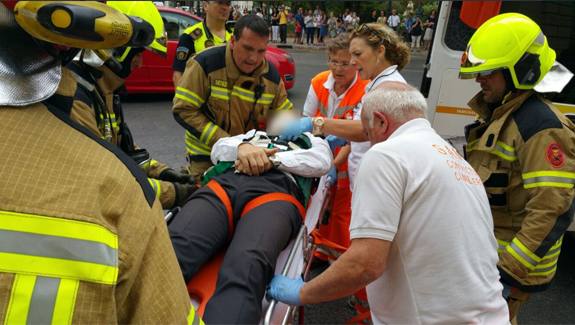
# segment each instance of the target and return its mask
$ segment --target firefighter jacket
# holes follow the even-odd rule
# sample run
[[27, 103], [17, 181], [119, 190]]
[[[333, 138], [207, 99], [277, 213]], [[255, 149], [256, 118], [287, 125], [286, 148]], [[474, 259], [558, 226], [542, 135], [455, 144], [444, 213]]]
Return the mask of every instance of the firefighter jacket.
[[3, 171], [0, 181], [0, 321], [4, 324], [119, 324], [138, 323], [143, 324], [176, 323], [180, 324], [197, 322], [168, 234], [160, 205], [141, 170], [123, 153], [69, 118], [71, 99], [76, 90], [68, 70], [64, 70], [58, 93], [45, 102], [22, 107], [0, 107], [0, 161]]
[[481, 92], [470, 101], [469, 106], [479, 114], [481, 121], [466, 127], [466, 158], [478, 173], [486, 188], [494, 219], [495, 235], [499, 244], [499, 267], [502, 281], [527, 292], [543, 291], [547, 288], [556, 271], [563, 235], [570, 224], [575, 210], [574, 200], [575, 168], [575, 126], [549, 102], [533, 91], [524, 91], [508, 94], [502, 105], [491, 111], [483, 101]]
[[174, 101], [173, 110], [176, 121], [186, 129], [186, 146], [189, 162], [199, 161], [209, 162], [211, 149], [215, 142], [221, 138], [245, 133], [251, 129], [264, 129], [269, 113], [273, 111], [288, 110], [293, 107], [287, 96], [283, 83], [277, 70], [267, 60], [250, 75], [243, 74], [236, 66], [233, 60], [230, 45], [214, 47], [206, 50], [189, 60], [184, 73], [176, 90]]
[[[78, 62], [72, 62], [67, 66], [74, 78], [71, 82], [77, 83], [77, 89], [70, 112], [70, 118], [85, 127], [98, 137], [120, 148], [124, 136], [131, 136], [125, 134], [127, 126], [123, 120], [123, 113], [120, 103], [114, 103], [120, 99], [114, 93], [124, 84], [124, 80], [107, 68], [103, 66], [97, 69]], [[170, 167], [153, 159], [148, 163], [140, 165], [149, 178], [148, 180], [164, 208], [171, 208], [176, 200], [176, 192], [173, 183], [162, 181], [157, 179], [162, 172]]]
[[175, 71], [183, 72], [185, 69], [187, 61], [197, 53], [199, 53], [205, 49], [217, 45], [223, 44], [229, 41], [232, 36], [232, 32], [227, 29], [224, 41], [219, 37], [211, 33], [205, 21], [201, 21], [186, 29], [179, 39], [172, 68]]

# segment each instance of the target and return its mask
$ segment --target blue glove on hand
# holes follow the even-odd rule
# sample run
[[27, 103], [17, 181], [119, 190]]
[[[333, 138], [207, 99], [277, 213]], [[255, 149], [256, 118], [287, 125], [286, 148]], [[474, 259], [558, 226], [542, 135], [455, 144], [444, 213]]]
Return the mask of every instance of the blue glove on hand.
[[332, 185], [336, 183], [337, 181], [337, 170], [335, 166], [332, 166], [328, 172], [327, 174], [327, 178], [326, 180], [328, 184]]
[[296, 139], [300, 135], [305, 132], [311, 132], [313, 128], [312, 118], [308, 117], [303, 117], [298, 120], [288, 124], [286, 128], [281, 132], [280, 137], [281, 140], [287, 140], [292, 141]]
[[334, 152], [336, 148], [341, 147], [347, 144], [347, 142], [346, 140], [333, 135], [328, 135], [325, 139], [328, 143], [332, 151], [333, 152]]
[[503, 288], [502, 295], [505, 300], [508, 300], [511, 293], [511, 286], [508, 285], [502, 282]]
[[269, 286], [268, 285], [267, 296], [268, 300], [273, 299], [291, 305], [297, 306], [301, 305], [300, 296], [300, 292], [305, 282], [299, 277], [296, 279], [291, 279], [282, 275], [276, 275], [272, 280]]

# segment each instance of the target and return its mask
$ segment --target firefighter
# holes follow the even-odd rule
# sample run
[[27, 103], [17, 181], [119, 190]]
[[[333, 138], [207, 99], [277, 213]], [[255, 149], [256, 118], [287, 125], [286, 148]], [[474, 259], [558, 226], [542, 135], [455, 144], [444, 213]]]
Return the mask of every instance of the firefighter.
[[[144, 175], [129, 157], [70, 119], [68, 114], [76, 88], [69, 70], [61, 70], [62, 62], [71, 59], [75, 53], [70, 47], [104, 48], [122, 46], [143, 46], [153, 40], [152, 26], [138, 19], [130, 18], [101, 3], [94, 1], [21, 1], [0, 3], [0, 132], [0, 163], [2, 167], [0, 195], [0, 321], [5, 324], [138, 323], [187, 323], [198, 322], [191, 305], [169, 240], [160, 205]], [[79, 33], [79, 25], [85, 28]], [[110, 33], [114, 30], [125, 33]]]
[[205, 16], [204, 21], [199, 22], [188, 28], [184, 32], [180, 37], [176, 50], [174, 61], [172, 66], [173, 70], [173, 82], [176, 87], [185, 69], [188, 59], [199, 53], [205, 49], [216, 45], [220, 45], [228, 42], [232, 35], [232, 31], [226, 27], [226, 22], [230, 14], [231, 8], [231, 0], [211, 0], [209, 1], [203, 1]]
[[221, 138], [245, 133], [251, 129], [264, 129], [268, 113], [292, 109], [293, 105], [288, 99], [284, 85], [276, 68], [264, 58], [269, 37], [269, 28], [264, 20], [256, 15], [248, 15], [240, 18], [236, 24], [233, 37], [228, 44], [207, 49], [188, 61], [185, 71], [175, 92], [173, 110], [176, 121], [186, 129], [185, 140], [189, 164], [189, 174], [199, 181], [204, 171], [211, 167], [210, 156], [211, 148], [217, 140]]
[[261, 303], [267, 283], [271, 280], [278, 255], [298, 232], [306, 213], [305, 208], [311, 192], [312, 178], [324, 175], [332, 165], [332, 156], [328, 144], [323, 140], [308, 133], [291, 142], [278, 142], [276, 135], [282, 124], [279, 120], [297, 118], [292, 112], [285, 112], [276, 117], [267, 132], [252, 130], [244, 134], [220, 139], [213, 147], [211, 158], [215, 165], [206, 175], [207, 186], [194, 193], [189, 201], [169, 226], [171, 238], [185, 279], [189, 281], [204, 263], [224, 247], [228, 247], [219, 273], [214, 295], [207, 303], [204, 318], [209, 324], [256, 324], [261, 318]]
[[[192, 178], [176, 171], [165, 164], [150, 158], [149, 154], [145, 149], [139, 148], [135, 145], [129, 128], [125, 120], [120, 100], [119, 92], [133, 69], [138, 68], [141, 64], [144, 47], [120, 47], [106, 52], [85, 50], [79, 55], [77, 60], [67, 65], [78, 84], [78, 90], [75, 94], [70, 116], [76, 122], [86, 127], [100, 137], [117, 146], [134, 159], [146, 173], [151, 184], [164, 209], [181, 206], [193, 191], [197, 188]], [[152, 2], [146, 1], [108, 1], [107, 4], [125, 14], [143, 19], [151, 24], [155, 31], [155, 40], [145, 48], [161, 55], [166, 55], [166, 41], [163, 22], [158, 10]]]
[[473, 78], [479, 83], [482, 90], [467, 104], [480, 116], [476, 122], [466, 127], [466, 158], [478, 173], [486, 188], [494, 219], [495, 235], [499, 244], [499, 270], [510, 312], [510, 318], [514, 323], [520, 307], [532, 293], [547, 290], [555, 274], [564, 233], [572, 220], [574, 210], [575, 128], [572, 122], [538, 92], [534, 90], [554, 65], [556, 55], [539, 26], [529, 18], [516, 12], [496, 16], [486, 21], [472, 36], [461, 59], [460, 78], [466, 79]]
[[[361, 79], [356, 67], [350, 63], [351, 57], [349, 50], [349, 34], [342, 34], [328, 42], [328, 64], [329, 70], [321, 72], [312, 79], [303, 110], [303, 114], [308, 117], [353, 120], [353, 109], [360, 102], [369, 81]], [[349, 247], [349, 221], [351, 213], [351, 195], [347, 165], [347, 161], [350, 150], [349, 143], [341, 146], [334, 144], [334, 136], [330, 135], [325, 138], [331, 143], [334, 151], [334, 168], [329, 172], [330, 182], [334, 185], [333, 204], [327, 225], [320, 225], [320, 233], [327, 239], [344, 247]]]

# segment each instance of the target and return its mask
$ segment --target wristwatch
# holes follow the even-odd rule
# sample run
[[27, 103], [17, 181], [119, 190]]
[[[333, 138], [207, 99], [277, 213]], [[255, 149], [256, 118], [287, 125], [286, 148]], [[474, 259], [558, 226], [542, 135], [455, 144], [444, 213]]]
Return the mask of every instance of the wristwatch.
[[323, 127], [325, 123], [325, 119], [322, 117], [315, 117], [317, 118], [313, 118], [313, 132], [312, 130], [313, 135], [320, 136], [318, 135], [323, 135]]

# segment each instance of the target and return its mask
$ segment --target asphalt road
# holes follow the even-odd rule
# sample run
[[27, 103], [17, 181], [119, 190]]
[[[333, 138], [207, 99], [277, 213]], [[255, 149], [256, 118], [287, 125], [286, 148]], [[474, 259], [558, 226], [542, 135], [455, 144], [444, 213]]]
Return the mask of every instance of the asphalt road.
[[[146, 95], [144, 96], [132, 96], [125, 99], [124, 106], [126, 119], [138, 144], [148, 149], [154, 158], [169, 164], [175, 168], [185, 165], [184, 140], [184, 131], [174, 120], [171, 113], [171, 95]], [[559, 262], [559, 271], [553, 284], [547, 291], [533, 295], [522, 311], [519, 318], [520, 323], [531, 324], [562, 324], [575, 323], [575, 238], [569, 235], [564, 241], [563, 248]], [[296, 62], [296, 83], [294, 88], [289, 91], [289, 96], [296, 108], [302, 108], [307, 94], [310, 80], [315, 74], [326, 69], [327, 56], [323, 51], [299, 49], [301, 50], [288, 50]], [[304, 314], [305, 323], [342, 324], [353, 315], [351, 310], [347, 305], [346, 298], [333, 302], [306, 307]], [[412, 57], [412, 61], [402, 72], [403, 77], [411, 84], [419, 88], [425, 58], [423, 54], [417, 54]]]

